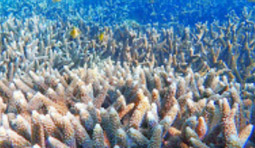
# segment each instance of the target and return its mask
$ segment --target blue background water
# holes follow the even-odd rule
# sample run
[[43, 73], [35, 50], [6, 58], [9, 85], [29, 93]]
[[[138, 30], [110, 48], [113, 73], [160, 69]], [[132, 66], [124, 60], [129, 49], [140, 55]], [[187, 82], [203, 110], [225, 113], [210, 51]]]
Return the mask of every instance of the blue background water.
[[48, 18], [55, 19], [61, 18], [62, 19], [71, 19], [78, 14], [82, 18], [87, 21], [96, 21], [103, 25], [111, 25], [122, 22], [126, 20], [133, 20], [141, 24], [154, 23], [169, 23], [169, 22], [187, 25], [193, 25], [198, 22], [204, 22], [206, 21], [211, 22], [215, 19], [220, 20], [226, 19], [226, 15], [233, 10], [238, 14], [242, 13], [243, 8], [246, 7], [250, 9], [255, 6], [255, 3], [247, 0], [75, 0], [77, 1], [69, 0], [63, 0], [55, 3], [50, 0], [42, 1], [44, 0], [5, 0], [1, 0], [0, 12], [1, 16], [7, 16], [12, 14], [18, 17], [27, 17], [32, 15], [33, 13], [42, 15]]

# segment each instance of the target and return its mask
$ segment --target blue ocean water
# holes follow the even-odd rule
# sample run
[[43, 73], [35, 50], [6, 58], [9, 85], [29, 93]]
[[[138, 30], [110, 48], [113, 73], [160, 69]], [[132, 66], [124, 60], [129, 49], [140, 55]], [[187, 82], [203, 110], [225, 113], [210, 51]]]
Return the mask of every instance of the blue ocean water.
[[154, 23], [178, 23], [186, 25], [193, 25], [198, 22], [213, 22], [213, 20], [222, 20], [227, 19], [226, 15], [233, 11], [237, 14], [241, 14], [244, 7], [250, 9], [255, 6], [253, 0], [199, 0], [195, 1], [191, 0], [74, 0], [60, 0], [56, 2], [53, 0], [29, 0], [25, 1], [21, 0], [1, 0], [0, 12], [1, 16], [7, 16], [11, 14], [18, 17], [28, 17], [34, 14], [44, 15], [46, 18], [55, 19], [59, 18], [66, 19], [70, 19], [78, 13], [81, 18], [101, 23], [103, 25], [110, 25], [122, 22], [126, 20], [134, 20], [141, 24]]

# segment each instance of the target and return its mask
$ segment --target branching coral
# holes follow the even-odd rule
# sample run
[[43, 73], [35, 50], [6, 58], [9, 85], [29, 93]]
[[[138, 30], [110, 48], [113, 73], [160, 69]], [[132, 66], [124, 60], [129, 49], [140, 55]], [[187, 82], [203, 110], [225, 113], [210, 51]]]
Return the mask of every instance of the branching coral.
[[[254, 74], [254, 26], [253, 13], [245, 8], [242, 14], [236, 15], [233, 10], [228, 16], [228, 21], [206, 23], [198, 23], [193, 27], [167, 25], [164, 29], [156, 25], [142, 25], [132, 21], [126, 21], [119, 25], [102, 26], [92, 21], [86, 21], [78, 14], [71, 20], [51, 21], [35, 14], [30, 17], [20, 19], [11, 15], [4, 19], [0, 26], [1, 32], [0, 77], [0, 147], [81, 147], [85, 148], [114, 147], [205, 147], [254, 147], [255, 143], [254, 138], [255, 97]], [[47, 3], [42, 2], [37, 6], [23, 2], [20, 4], [26, 6], [22, 11], [39, 7], [44, 10]], [[75, 26], [81, 30], [80, 35], [76, 38], [70, 38], [70, 29]], [[107, 1], [105, 5], [111, 8], [107, 10], [119, 11], [114, 4], [120, 4], [120, 1]], [[95, 10], [90, 7], [88, 11], [95, 16], [102, 11], [102, 7]], [[52, 9], [62, 12], [58, 5], [49, 7], [48, 12]], [[192, 14], [198, 12], [191, 12], [184, 9], [185, 13]], [[103, 16], [97, 15], [101, 19], [108, 19]], [[153, 16], [157, 17], [156, 12], [152, 12]], [[8, 11], [14, 13], [9, 7]], [[149, 4], [154, 8], [153, 4]]]
[[[78, 146], [85, 147], [102, 147], [106, 146], [111, 147], [131, 145], [133, 147], [168, 147], [172, 145], [176, 147], [188, 146], [199, 147], [231, 147], [236, 144], [240, 147], [247, 145], [253, 145], [252, 140], [248, 140], [253, 130], [253, 125], [249, 124], [250, 116], [255, 113], [251, 106], [254, 101], [235, 99], [241, 96], [241, 92], [235, 91], [240, 89], [240, 83], [228, 82], [224, 80], [224, 76], [214, 76], [220, 78], [212, 78], [212, 72], [202, 76], [189, 70], [189, 74], [185, 76], [175, 75], [174, 69], [150, 69], [140, 66], [136, 67], [130, 66], [128, 71], [122, 75], [118, 74], [128, 68], [115, 65], [108, 60], [100, 63], [95, 68], [89, 68], [85, 67], [71, 70], [66, 69], [63, 76], [55, 74], [54, 70], [43, 71], [39, 71], [33, 74], [29, 73], [21, 76], [16, 76], [15, 81], [20, 80], [17, 84], [7, 80], [2, 80], [1, 91], [1, 96], [7, 99], [2, 100], [3, 107], [2, 116], [2, 127], [3, 135], [1, 146], [18, 144], [8, 138], [7, 133], [14, 134], [23, 139], [24, 142], [17, 145], [37, 145], [41, 147], [53, 146], [58, 143], [60, 145], [72, 147]], [[83, 99], [78, 86], [81, 84], [86, 86], [91, 85], [91, 88], [85, 91], [91, 100], [89, 103]], [[50, 74], [62, 82], [57, 80], [58, 84], [48, 83], [45, 77]], [[98, 99], [99, 96], [104, 98], [100, 106], [95, 106], [93, 102]], [[104, 77], [105, 73], [111, 66], [113, 70], [110, 77]], [[19, 91], [19, 83], [25, 86], [27, 92]], [[14, 85], [6, 94], [5, 86]], [[87, 77], [93, 70], [97, 74], [93, 77]], [[41, 77], [40, 83], [34, 80], [36, 75]], [[227, 85], [230, 89], [218, 92]], [[137, 77], [138, 73], [145, 73], [144, 77]], [[131, 81], [129, 88], [123, 81]], [[54, 94], [62, 96], [62, 99], [48, 94]], [[80, 82], [74, 84], [75, 79], [79, 79]], [[20, 77], [25, 77], [27, 81], [23, 81]], [[112, 79], [116, 79], [114, 83], [110, 83]], [[42, 103], [36, 104], [35, 99]], [[42, 89], [42, 85], [49, 89]], [[65, 88], [58, 90], [60, 86]], [[38, 135], [36, 140], [34, 134]], [[239, 114], [244, 111], [246, 114]], [[150, 83], [150, 88], [146, 86]], [[8, 108], [4, 107], [8, 103]], [[21, 100], [17, 101], [18, 96]], [[193, 89], [198, 92], [191, 91]], [[105, 89], [106, 84], [108, 89]], [[83, 71], [86, 73], [79, 73]], [[9, 102], [3, 100], [9, 100]]]
[[[128, 23], [124, 23], [119, 26], [102, 27], [95, 23], [78, 22], [76, 25], [81, 31], [80, 36], [76, 39], [71, 39], [69, 33], [72, 26], [69, 22], [65, 24], [62, 22], [55, 22], [44, 19], [40, 19], [36, 16], [22, 20], [10, 16], [1, 26], [6, 34], [0, 35], [3, 41], [1, 58], [3, 58], [0, 68], [1, 72], [10, 79], [14, 78], [16, 72], [20, 73], [19, 68], [26, 72], [33, 71], [38, 69], [52, 67], [58, 69], [61, 75], [66, 67], [70, 69], [82, 66], [86, 63], [90, 67], [101, 59], [110, 58], [115, 61], [124, 63], [125, 61], [129, 64], [153, 66], [168, 65], [174, 68], [176, 72], [183, 74], [187, 74], [189, 68], [204, 75], [211, 70], [209, 69], [215, 68], [217, 73], [212, 75], [226, 75], [239, 82], [244, 86], [246, 82], [252, 82], [254, 79], [254, 54], [253, 50], [254, 46], [253, 25], [254, 21], [245, 15], [246, 8], [241, 16], [235, 16], [233, 12], [228, 15], [229, 20], [225, 22], [220, 23], [216, 21], [211, 23], [197, 23], [195, 28], [187, 27], [180, 27], [178, 28], [171, 26], [167, 29], [152, 26], [140, 25], [133, 26]], [[104, 35], [104, 39], [99, 41], [98, 37], [102, 31]], [[235, 21], [234, 17], [239, 17], [239, 21]]]

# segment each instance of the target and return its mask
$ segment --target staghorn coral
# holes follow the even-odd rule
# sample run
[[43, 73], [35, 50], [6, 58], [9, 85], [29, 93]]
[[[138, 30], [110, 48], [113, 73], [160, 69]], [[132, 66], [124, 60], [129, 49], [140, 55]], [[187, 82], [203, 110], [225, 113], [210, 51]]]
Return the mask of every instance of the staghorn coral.
[[[254, 77], [254, 20], [250, 17], [254, 14], [245, 7], [242, 14], [236, 15], [233, 11], [227, 16], [229, 20], [224, 22], [198, 23], [193, 27], [174, 26], [168, 25], [165, 29], [155, 25], [142, 25], [132, 21], [127, 21], [119, 25], [102, 26], [92, 21], [86, 21], [78, 15], [71, 20], [63, 18], [58, 21], [51, 21], [35, 14], [23, 19], [10, 15], [0, 25], [1, 33], [0, 76], [0, 147], [130, 147], [253, 147], [255, 143], [253, 126], [255, 113], [254, 100], [255, 96]], [[47, 3], [40, 2], [38, 6], [22, 2], [24, 15], [28, 8], [34, 8], [46, 9]], [[70, 38], [68, 31], [75, 25], [81, 29], [81, 35], [75, 39]], [[107, 10], [119, 11], [115, 6], [119, 1], [107, 1], [106, 6], [112, 8]], [[89, 14], [96, 15], [103, 12], [102, 6], [94, 10], [90, 7]], [[64, 15], [60, 6], [64, 4], [49, 7], [44, 13], [53, 9]], [[104, 22], [111, 21], [112, 17], [108, 19], [104, 16], [98, 15]], [[103, 31], [103, 40], [97, 37]], [[193, 14], [194, 12], [184, 10], [185, 13]], [[9, 12], [16, 13], [10, 7]], [[153, 12], [153, 17], [158, 15]]]
[[[184, 146], [203, 147], [222, 147], [226, 146], [230, 147], [238, 143], [240, 147], [247, 145], [253, 145], [253, 141], [249, 140], [253, 127], [249, 122], [254, 111], [252, 107], [253, 100], [249, 100], [235, 99], [242, 96], [241, 91], [236, 91], [233, 96], [233, 90], [238, 90], [241, 88], [239, 83], [231, 82], [224, 82], [224, 76], [217, 76], [220, 78], [215, 81], [211, 78], [211, 73], [202, 76], [189, 70], [189, 74], [185, 76], [175, 75], [174, 69], [158, 67], [149, 69], [145, 66], [136, 66], [121, 67], [118, 63], [114, 64], [108, 59], [97, 64], [94, 68], [82, 67], [72, 70], [66, 69], [63, 75], [56, 74], [54, 70], [40, 71], [15, 76], [15, 81], [19, 79], [19, 84], [25, 85], [26, 91], [32, 90], [29, 92], [20, 91], [19, 87], [16, 87], [16, 83], [6, 80], [2, 80], [1, 95], [4, 99], [2, 105], [12, 109], [3, 108], [2, 115], [6, 115], [5, 123], [1, 122], [3, 134], [9, 132], [23, 139], [25, 145], [31, 146], [36, 144], [42, 147], [51, 147], [57, 144], [69, 147], [102, 147], [106, 146], [111, 147], [121, 147], [129, 145], [132, 147], [167, 147], [171, 146], [180, 147]], [[92, 85], [85, 91], [92, 101], [88, 102], [83, 99], [84, 95], [80, 95], [79, 86], [81, 84], [86, 86]], [[46, 78], [49, 74], [57, 79], [58, 84], [48, 83]], [[9, 141], [7, 137], [3, 136], [1, 140], [3, 144], [16, 145], [15, 141]], [[96, 107], [93, 102], [99, 98], [104, 93], [101, 105]], [[14, 86], [5, 93], [5, 86], [12, 82]], [[112, 67], [111, 77], [105, 77], [105, 72], [109, 71], [109, 67]], [[5, 100], [16, 100], [17, 96], [22, 99], [15, 103], [4, 101]], [[226, 85], [230, 88], [219, 92], [218, 90]], [[40, 83], [34, 80], [36, 75], [41, 77]], [[195, 98], [195, 92], [191, 92], [192, 87], [196, 87], [197, 94]], [[137, 77], [143, 70], [146, 74], [142, 77]], [[125, 81], [132, 81], [128, 87]], [[34, 139], [36, 132], [39, 136], [38, 139]], [[127, 71], [120, 76], [120, 71]], [[40, 103], [36, 105], [35, 100], [39, 100]], [[168, 103], [163, 102], [169, 100], [175, 100]], [[211, 93], [207, 93], [207, 89], [211, 89]], [[93, 77], [88, 76], [94, 71]], [[29, 81], [23, 81], [22, 77]], [[79, 79], [80, 83], [74, 83]], [[59, 90], [59, 86], [65, 88]], [[159, 78], [152, 76], [156, 74]], [[245, 114], [238, 114], [245, 111]], [[150, 88], [146, 87], [150, 83]], [[246, 91], [251, 91], [247, 87]], [[161, 88], [157, 91], [156, 87]], [[3, 126], [7, 124], [12, 126]], [[107, 92], [105, 87], [107, 84]], [[55, 98], [53, 94], [57, 94]], [[17, 116], [13, 118], [13, 114]], [[40, 86], [45, 86], [46, 89]]]
[[[68, 21], [67, 23], [52, 21], [45, 19], [39, 19], [39, 16], [33, 15], [33, 17], [21, 20], [12, 16], [8, 17], [1, 26], [3, 32], [9, 33], [1, 35], [2, 41], [2, 52], [1, 56], [2, 60], [0, 71], [10, 79], [14, 77], [17, 72], [20, 73], [19, 68], [26, 72], [33, 71], [38, 69], [52, 67], [58, 69], [61, 75], [66, 67], [70, 69], [82, 66], [86, 63], [90, 67], [101, 59], [110, 58], [115, 61], [123, 64], [126, 60], [129, 64], [154, 66], [167, 65], [172, 66], [179, 74], [187, 74], [189, 68], [203, 75], [210, 71], [212, 75], [208, 78], [206, 87], [213, 84], [210, 80], [211, 78], [217, 80], [218, 75], [227, 75], [233, 79], [229, 80], [237, 80], [244, 88], [245, 82], [254, 82], [254, 54], [253, 50], [254, 46], [254, 37], [252, 34], [254, 21], [245, 14], [253, 11], [246, 8], [244, 8], [243, 13], [237, 16], [234, 12], [229, 13], [227, 21], [220, 23], [216, 21], [210, 23], [198, 23], [193, 27], [174, 27], [168, 24], [168, 29], [162, 28], [156, 26], [142, 25], [133, 26], [128, 23], [124, 23], [116, 26], [101, 26], [96, 23], [90, 23], [83, 21], [79, 21], [75, 24]], [[74, 25], [80, 28], [82, 34], [76, 39], [72, 39], [69, 34], [70, 30]], [[101, 41], [97, 38], [101, 31], [104, 33], [104, 39]], [[182, 91], [178, 92], [177, 99]], [[212, 71], [212, 67], [217, 70]], [[158, 89], [160, 84], [156, 84]], [[235, 17], [240, 18], [236, 21]], [[104, 86], [106, 90], [108, 86]]]

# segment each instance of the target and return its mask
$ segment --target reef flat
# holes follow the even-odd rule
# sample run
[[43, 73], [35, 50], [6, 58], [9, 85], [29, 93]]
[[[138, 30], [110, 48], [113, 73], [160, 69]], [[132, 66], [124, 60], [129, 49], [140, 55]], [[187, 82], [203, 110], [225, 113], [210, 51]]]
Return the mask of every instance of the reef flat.
[[[152, 15], [147, 14], [153, 23], [149, 23], [137, 18], [132, 19], [132, 12], [146, 4], [150, 6], [143, 9], [144, 13], [154, 8], [165, 8], [157, 1], [137, 1], [138, 5], [131, 7], [134, 1], [89, 1], [90, 6], [84, 7], [85, 3], [70, 1], [42, 1], [38, 2], [22, 1], [14, 3], [5, 0], [0, 2], [1, 9], [0, 46], [0, 147], [6, 148], [10, 147], [19, 148], [29, 147], [38, 148], [106, 148], [139, 148], [143, 147], [154, 148], [244, 148], [255, 147], [255, 134], [254, 130], [255, 118], [255, 33], [255, 7], [250, 6], [244, 7], [240, 10], [235, 10], [235, 7], [245, 5], [244, 0], [237, 4], [235, 0], [227, 8], [228, 12], [223, 20], [205, 5], [209, 3], [191, 3], [186, 4], [163, 0], [162, 3], [174, 7], [183, 4], [183, 10], [171, 12], [176, 15], [166, 20], [157, 19], [154, 23], [155, 17], [162, 17], [160, 11], [169, 11], [163, 9]], [[202, 17], [210, 14], [211, 18], [203, 22], [197, 22], [192, 25], [186, 25], [201, 18], [198, 17], [191, 21], [190, 15], [187, 19], [180, 20], [184, 12], [194, 15], [200, 11]], [[221, 8], [226, 4], [213, 3], [209, 5]], [[198, 5], [207, 9], [195, 11]], [[189, 7], [194, 10], [187, 11]]]

